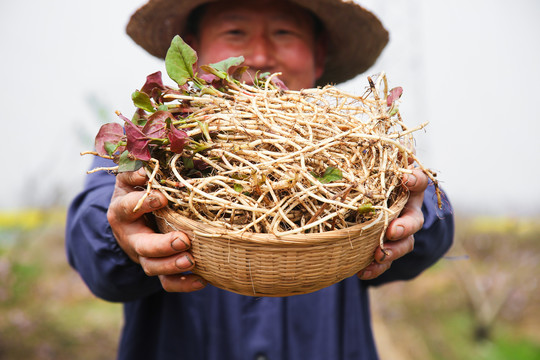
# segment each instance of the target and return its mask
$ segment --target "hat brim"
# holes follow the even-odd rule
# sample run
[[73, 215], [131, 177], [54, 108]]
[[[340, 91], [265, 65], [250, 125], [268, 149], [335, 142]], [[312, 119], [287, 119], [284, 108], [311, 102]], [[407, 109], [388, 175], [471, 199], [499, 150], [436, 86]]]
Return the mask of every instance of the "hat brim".
[[[373, 65], [389, 40], [389, 34], [377, 17], [367, 10], [352, 1], [342, 0], [288, 0], [309, 10], [319, 18], [323, 24], [327, 33], [327, 54], [325, 68], [321, 78], [317, 80], [317, 85], [324, 85], [330, 83], [340, 83], [350, 79], [366, 70]], [[217, 0], [151, 0], [146, 4], [138, 9], [129, 20], [126, 30], [128, 35], [139, 45], [152, 55], [160, 58], [164, 58], [174, 35], [181, 35], [188, 16], [198, 6]]]

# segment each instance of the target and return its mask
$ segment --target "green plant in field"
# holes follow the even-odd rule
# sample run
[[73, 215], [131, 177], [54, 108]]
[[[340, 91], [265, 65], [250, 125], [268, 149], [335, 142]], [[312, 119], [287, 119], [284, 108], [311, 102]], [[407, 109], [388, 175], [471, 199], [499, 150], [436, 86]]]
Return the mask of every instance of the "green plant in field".
[[0, 359], [35, 359], [52, 358], [60, 360], [76, 359], [89, 360], [114, 358], [117, 340], [121, 324], [121, 310], [119, 304], [111, 304], [94, 298], [82, 283], [76, 273], [68, 265], [65, 257], [63, 241], [65, 210], [51, 211], [33, 210], [3, 214], [0, 243]]

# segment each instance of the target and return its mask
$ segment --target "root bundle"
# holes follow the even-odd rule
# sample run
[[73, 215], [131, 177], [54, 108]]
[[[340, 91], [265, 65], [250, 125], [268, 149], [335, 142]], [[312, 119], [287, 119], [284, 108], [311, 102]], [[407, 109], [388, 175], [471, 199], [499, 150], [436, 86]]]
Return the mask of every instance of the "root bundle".
[[389, 102], [385, 74], [374, 80], [369, 79], [370, 85], [365, 94], [358, 96], [347, 93], [333, 86], [299, 91], [282, 90], [268, 85], [261, 87], [237, 84], [219, 95], [190, 96], [179, 94], [164, 95], [167, 100], [189, 105], [194, 111], [177, 126], [186, 131], [190, 138], [204, 139], [206, 146], [204, 151], [185, 150], [181, 155], [163, 151], [154, 151], [146, 169], [149, 179], [148, 190], [157, 189], [165, 195], [177, 212], [188, 218], [235, 232], [271, 233], [277, 236], [299, 233], [317, 233], [346, 228], [375, 218], [388, 219], [390, 206], [404, 189], [401, 182], [404, 174], [410, 173], [413, 161], [437, 184], [433, 173], [423, 167], [414, 154], [413, 133], [426, 125], [409, 128], [403, 123], [395, 101]]

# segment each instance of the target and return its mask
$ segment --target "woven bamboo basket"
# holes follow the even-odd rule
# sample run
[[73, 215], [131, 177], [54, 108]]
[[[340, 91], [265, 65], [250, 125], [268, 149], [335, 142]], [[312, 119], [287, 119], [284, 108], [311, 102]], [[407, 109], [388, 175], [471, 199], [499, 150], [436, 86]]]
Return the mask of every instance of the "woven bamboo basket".
[[[185, 232], [190, 237], [196, 265], [193, 271], [217, 287], [240, 294], [256, 296], [284, 296], [314, 292], [351, 276], [370, 264], [377, 246], [382, 245], [387, 226], [400, 212], [409, 196], [402, 183], [403, 175], [412, 173], [412, 161], [436, 184], [433, 173], [423, 167], [414, 153], [413, 133], [426, 125], [410, 128], [403, 123], [398, 106], [402, 91], [400, 87], [390, 89], [384, 72], [368, 79], [369, 86], [363, 95], [353, 95], [330, 85], [315, 89], [289, 90], [276, 77], [279, 73], [255, 76], [251, 85], [237, 79], [246, 69], [229, 74], [229, 70], [241, 64], [244, 58], [232, 58], [219, 63], [200, 66], [210, 77], [187, 76], [195, 64], [184, 62], [196, 58], [193, 50], [176, 36], [166, 58], [167, 70], [180, 87], [174, 88], [163, 85], [160, 72], [149, 75], [143, 87], [132, 95], [137, 111], [131, 120], [118, 113], [125, 126], [113, 123], [103, 125], [96, 137], [96, 152], [84, 152], [113, 160], [118, 166], [91, 170], [125, 172], [144, 167], [148, 178], [146, 191], [132, 211], [138, 211], [151, 191], [160, 191], [169, 201], [169, 208], [155, 212], [159, 230], [164, 233], [176, 230]], [[182, 52], [194, 55], [186, 58]]]
[[408, 199], [407, 193], [403, 191], [389, 209], [389, 214], [385, 221], [384, 216], [348, 228], [315, 234], [293, 234], [277, 237], [272, 234], [245, 232], [241, 234], [205, 224], [185, 217], [170, 208], [154, 212], [160, 231], [165, 232], [181, 230], [187, 233], [191, 240], [191, 251], [195, 259], [196, 266], [192, 272], [201, 276], [213, 286], [243, 295], [276, 297], [311, 293], [336, 283], [357, 273], [372, 262], [375, 249], [379, 245], [382, 232], [386, 230], [386, 225], [398, 215]]

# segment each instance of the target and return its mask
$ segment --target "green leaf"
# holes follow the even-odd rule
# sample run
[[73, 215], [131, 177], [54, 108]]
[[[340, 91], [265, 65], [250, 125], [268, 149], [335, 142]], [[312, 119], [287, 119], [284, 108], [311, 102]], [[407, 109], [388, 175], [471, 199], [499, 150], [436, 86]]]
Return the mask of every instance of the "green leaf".
[[369, 202], [364, 204], [363, 204], [359, 206], [358, 211], [358, 213], [363, 214], [370, 212], [375, 211], [372, 204]]
[[104, 148], [107, 153], [111, 156], [112, 156], [117, 149], [119, 145], [118, 143], [114, 143], [107, 141], [104, 144]]
[[134, 124], [139, 126], [143, 126], [146, 124], [147, 120], [146, 118], [142, 116], [136, 111], [133, 116], [131, 120]]
[[269, 72], [264, 72], [262, 73], [258, 73], [256, 77], [259, 80], [265, 80], [272, 74]]
[[241, 184], [235, 183], [234, 186], [234, 190], [239, 193], [242, 193], [243, 189], [243, 186]]
[[193, 153], [196, 153], [204, 151], [211, 148], [212, 146], [213, 145], [201, 142], [192, 142], [192, 145], [189, 147], [192, 152], [193, 150]]
[[126, 149], [120, 156], [118, 164], [118, 172], [124, 172], [135, 171], [139, 169], [143, 166], [143, 162], [142, 161], [131, 158], [128, 151]]
[[232, 178], [238, 180], [244, 180], [250, 177], [250, 175], [246, 174], [236, 173], [234, 173], [229, 176]]
[[206, 137], [207, 141], [211, 142], [212, 140], [210, 136], [208, 123], [203, 123], [197, 120], [196, 120], [204, 136]]
[[218, 78], [225, 79], [227, 78], [227, 74], [214, 68], [210, 65], [201, 65], [200, 68], [206, 72], [214, 75], [218, 77]]
[[271, 74], [270, 72], [262, 72], [264, 73], [257, 72], [254, 81], [254, 85], [259, 86], [263, 86], [267, 79]]
[[218, 70], [222, 71], [226, 73], [228, 72], [231, 67], [236, 66], [237, 66], [243, 63], [245, 59], [244, 59], [243, 55], [238, 57], [231, 57], [227, 59], [221, 61], [217, 63], [211, 64], [211, 66]]
[[343, 178], [341, 170], [337, 168], [331, 167], [327, 167], [327, 168], [322, 176], [317, 178], [320, 182], [325, 184], [334, 181], [340, 180]]
[[201, 69], [218, 77], [222, 79], [228, 79], [228, 72], [231, 67], [240, 65], [245, 61], [243, 56], [238, 57], [231, 57], [222, 61], [208, 65], [201, 65]]
[[180, 36], [176, 35], [173, 39], [165, 57], [166, 70], [170, 78], [180, 86], [184, 85], [186, 82], [194, 77], [193, 68], [197, 61], [197, 54]]
[[192, 158], [188, 157], [182, 157], [183, 165], [184, 163], [184, 168], [189, 169], [193, 169], [194, 167], [194, 163]]
[[162, 104], [158, 106], [158, 110], [161, 111], [169, 111], [169, 109], [167, 105], [163, 104]]
[[199, 95], [201, 96], [205, 94], [214, 95], [219, 95], [220, 93], [218, 90], [211, 86], [204, 86], [201, 90], [200, 94]]
[[232, 74], [231, 73], [232, 78], [237, 80], [240, 81], [243, 75], [249, 68], [248, 66], [243, 66], [236, 68]]
[[398, 106], [397, 104], [393, 104], [389, 111], [388, 116], [391, 117], [393, 116], [399, 111]]
[[145, 111], [153, 113], [155, 110], [150, 98], [146, 93], [138, 91], [136, 91], [132, 93], [132, 100], [135, 106]]

